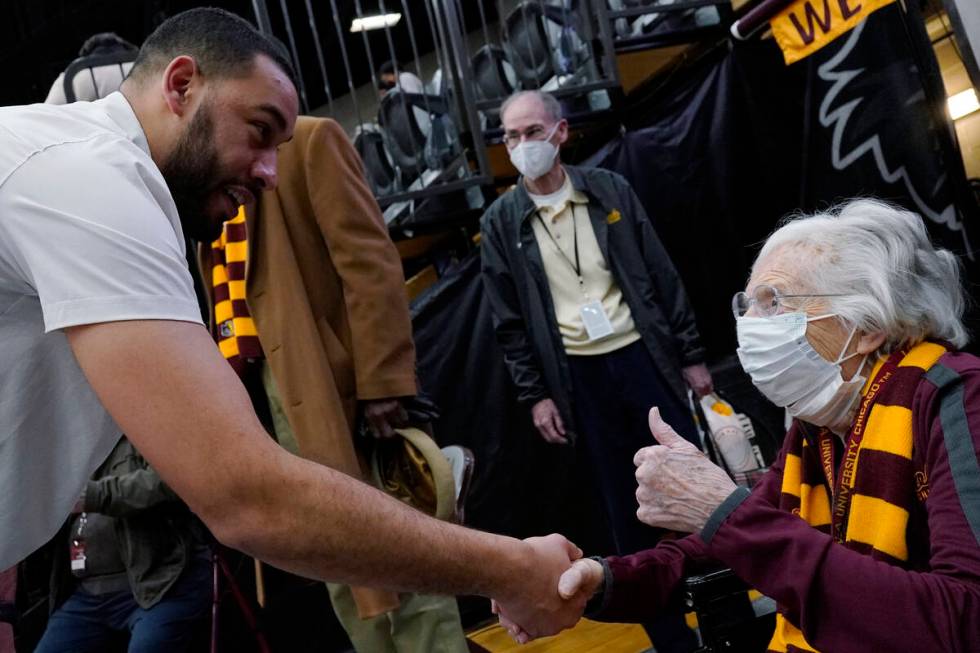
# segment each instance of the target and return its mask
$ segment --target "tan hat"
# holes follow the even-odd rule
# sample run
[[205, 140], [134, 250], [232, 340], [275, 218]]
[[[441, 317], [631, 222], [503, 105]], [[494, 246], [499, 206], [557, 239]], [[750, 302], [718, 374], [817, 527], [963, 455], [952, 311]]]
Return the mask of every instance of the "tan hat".
[[450, 464], [435, 441], [423, 431], [415, 428], [395, 429], [398, 436], [390, 439], [376, 441], [371, 456], [371, 475], [376, 486], [390, 495], [430, 515], [442, 520], [451, 520], [455, 511], [455, 486]]

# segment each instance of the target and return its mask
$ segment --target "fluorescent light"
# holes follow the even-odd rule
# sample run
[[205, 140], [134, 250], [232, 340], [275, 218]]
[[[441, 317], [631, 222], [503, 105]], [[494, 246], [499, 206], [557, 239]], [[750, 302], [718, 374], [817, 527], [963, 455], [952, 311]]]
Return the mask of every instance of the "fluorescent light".
[[953, 120], [956, 120], [980, 109], [980, 103], [975, 89], [971, 88], [967, 90], [950, 96], [947, 101], [950, 115]]
[[391, 27], [395, 25], [401, 20], [401, 13], [390, 13], [361, 17], [353, 19], [350, 28], [350, 33], [359, 32]]

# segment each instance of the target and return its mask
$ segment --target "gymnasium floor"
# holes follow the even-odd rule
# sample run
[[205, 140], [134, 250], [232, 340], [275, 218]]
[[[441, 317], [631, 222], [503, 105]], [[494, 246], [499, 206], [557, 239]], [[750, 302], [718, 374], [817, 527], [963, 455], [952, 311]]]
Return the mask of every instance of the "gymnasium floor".
[[504, 629], [498, 624], [489, 625], [469, 633], [468, 638], [492, 653], [589, 653], [593, 652], [612, 653], [641, 653], [650, 649], [651, 643], [640, 625], [600, 623], [583, 619], [576, 627], [557, 636], [535, 641], [523, 646], [513, 641]]

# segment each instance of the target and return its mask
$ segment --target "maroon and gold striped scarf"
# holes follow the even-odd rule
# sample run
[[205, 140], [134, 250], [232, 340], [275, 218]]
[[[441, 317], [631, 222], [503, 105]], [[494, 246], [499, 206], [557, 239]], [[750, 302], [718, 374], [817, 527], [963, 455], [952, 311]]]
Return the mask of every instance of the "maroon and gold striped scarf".
[[[837, 436], [823, 428], [813, 442], [805, 437], [802, 429], [795, 429], [796, 441], [790, 443], [785, 462], [779, 508], [798, 515], [817, 530], [831, 535], [846, 547], [894, 565], [905, 566], [908, 559], [907, 525], [916, 496], [915, 474], [912, 459], [912, 401], [922, 376], [947, 350], [941, 345], [927, 342], [893, 354], [877, 364], [862, 392], [863, 398], [846, 442], [840, 469], [834, 470], [833, 441]], [[768, 648], [773, 652], [815, 651], [797, 627], [778, 613], [775, 632]]]
[[244, 207], [240, 207], [237, 216], [225, 223], [221, 237], [211, 244], [212, 277], [214, 308], [214, 336], [222, 353], [239, 375], [243, 374], [246, 361], [250, 359], [262, 358], [263, 354], [254, 323], [246, 303], [245, 286], [248, 246]]

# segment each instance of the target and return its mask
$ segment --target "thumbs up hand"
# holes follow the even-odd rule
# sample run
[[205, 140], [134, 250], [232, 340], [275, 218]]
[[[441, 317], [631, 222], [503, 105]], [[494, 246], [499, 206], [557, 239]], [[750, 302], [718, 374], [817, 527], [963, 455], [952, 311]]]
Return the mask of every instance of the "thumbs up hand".
[[636, 494], [639, 505], [637, 516], [644, 523], [651, 526], [686, 532], [699, 532], [717, 507], [736, 489], [736, 485], [722, 469], [715, 465], [695, 446], [677, 434], [661, 417], [658, 409], [654, 407], [649, 412], [649, 424], [652, 435], [659, 444], [638, 450], [634, 458], [638, 488]]

